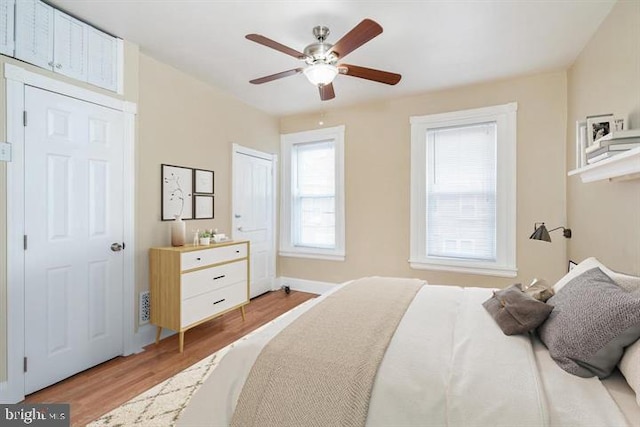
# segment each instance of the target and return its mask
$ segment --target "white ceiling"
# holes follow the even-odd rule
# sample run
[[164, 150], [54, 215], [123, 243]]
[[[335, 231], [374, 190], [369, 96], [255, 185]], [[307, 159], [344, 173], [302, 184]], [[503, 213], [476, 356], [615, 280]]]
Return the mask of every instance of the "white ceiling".
[[[320, 111], [364, 101], [395, 97], [444, 88], [551, 70], [565, 69], [571, 64], [611, 9], [616, 0], [576, 0], [364, 1], [312, 1], [116, 0], [53, 0], [54, 4], [72, 14], [113, 34], [138, 44], [143, 52], [230, 93], [251, 105], [277, 116], [309, 111]], [[327, 25], [331, 32], [327, 42], [334, 43], [364, 18], [372, 18], [384, 28], [384, 32], [349, 55], [343, 62], [400, 73], [403, 77], [398, 85], [390, 86], [347, 76], [338, 76], [334, 84], [336, 99], [321, 102], [317, 91], [302, 74], [259, 85], [250, 85], [249, 80], [300, 66], [302, 61], [244, 39], [247, 33], [258, 33], [300, 51], [314, 40], [310, 30], [317, 25]]]

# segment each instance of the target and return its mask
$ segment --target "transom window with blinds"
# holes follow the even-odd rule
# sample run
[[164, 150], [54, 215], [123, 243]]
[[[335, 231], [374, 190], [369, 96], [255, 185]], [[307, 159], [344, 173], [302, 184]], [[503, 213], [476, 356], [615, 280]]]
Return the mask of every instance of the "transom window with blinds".
[[515, 251], [516, 110], [517, 103], [505, 105], [411, 118], [412, 136], [411, 227], [411, 264], [412, 268], [444, 270], [511, 277], [516, 276]]
[[344, 150], [344, 126], [304, 132], [282, 135], [283, 174], [282, 191], [280, 255], [338, 260], [344, 260], [344, 184], [343, 180]]

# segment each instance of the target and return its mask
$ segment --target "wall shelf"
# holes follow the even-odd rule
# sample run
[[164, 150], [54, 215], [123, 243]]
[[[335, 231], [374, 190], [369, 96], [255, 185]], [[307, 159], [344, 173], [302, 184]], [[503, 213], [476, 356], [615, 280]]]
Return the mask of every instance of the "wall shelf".
[[593, 164], [568, 172], [568, 176], [579, 175], [583, 183], [598, 181], [607, 179], [612, 180], [619, 180], [640, 179], [640, 147], [638, 147]]

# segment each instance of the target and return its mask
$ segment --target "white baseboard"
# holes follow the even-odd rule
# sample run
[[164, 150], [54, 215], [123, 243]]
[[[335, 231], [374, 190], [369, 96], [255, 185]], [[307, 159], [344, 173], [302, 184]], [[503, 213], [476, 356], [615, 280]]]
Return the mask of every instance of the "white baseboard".
[[334, 288], [339, 284], [334, 283], [317, 281], [310, 280], [285, 277], [280, 276], [276, 280], [278, 289], [287, 284], [293, 290], [317, 294], [319, 295], [324, 293]]
[[[135, 339], [136, 348], [132, 354], [136, 354], [144, 351], [144, 347], [151, 344], [155, 342], [156, 326], [151, 324], [146, 324], [139, 327], [134, 339]], [[161, 335], [161, 339], [168, 337], [175, 334], [177, 332], [164, 328], [163, 329]]]

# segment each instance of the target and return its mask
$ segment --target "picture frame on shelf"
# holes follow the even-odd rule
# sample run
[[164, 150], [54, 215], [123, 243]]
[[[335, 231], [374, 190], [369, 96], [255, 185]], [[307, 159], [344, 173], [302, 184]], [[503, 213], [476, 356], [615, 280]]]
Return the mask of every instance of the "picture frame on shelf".
[[615, 117], [614, 119], [613, 128], [612, 132], [617, 132], [626, 130], [626, 122], [624, 117]]
[[193, 219], [193, 196], [192, 192], [193, 184], [193, 171], [191, 168], [166, 164], [161, 164], [161, 217], [162, 221], [172, 221], [176, 219], [176, 216], [180, 216], [183, 220], [188, 219]]
[[614, 129], [614, 118], [613, 114], [603, 114], [601, 115], [587, 116], [586, 120], [587, 128], [587, 146], [591, 145], [600, 138], [611, 133]]
[[194, 205], [195, 219], [214, 219], [214, 195], [194, 195]]
[[576, 162], [575, 166], [577, 170], [587, 165], [585, 149], [587, 148], [587, 121], [576, 121]]
[[569, 272], [575, 268], [578, 264], [575, 262], [571, 260], [569, 260], [568, 265], [568, 269], [567, 271]]
[[214, 171], [199, 169], [194, 169], [194, 193], [214, 194]]

